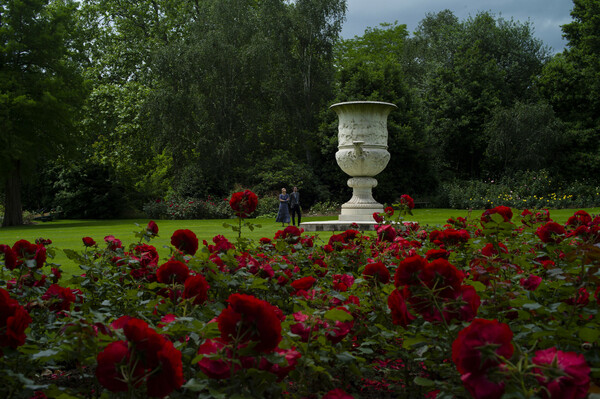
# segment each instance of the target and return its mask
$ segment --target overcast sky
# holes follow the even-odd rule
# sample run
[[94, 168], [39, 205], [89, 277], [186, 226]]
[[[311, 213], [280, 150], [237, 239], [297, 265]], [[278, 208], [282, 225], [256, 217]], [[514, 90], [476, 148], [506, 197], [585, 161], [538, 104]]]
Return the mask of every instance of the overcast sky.
[[572, 21], [570, 14], [573, 4], [572, 0], [347, 0], [347, 18], [342, 30], [342, 37], [347, 39], [362, 35], [367, 27], [376, 27], [382, 22], [406, 24], [411, 36], [418, 24], [429, 12], [435, 13], [448, 8], [461, 20], [470, 16], [474, 16], [480, 11], [489, 11], [497, 16], [508, 20], [512, 19], [523, 22], [531, 21], [534, 29], [534, 36], [540, 39], [556, 52], [562, 51], [566, 44], [560, 26]]

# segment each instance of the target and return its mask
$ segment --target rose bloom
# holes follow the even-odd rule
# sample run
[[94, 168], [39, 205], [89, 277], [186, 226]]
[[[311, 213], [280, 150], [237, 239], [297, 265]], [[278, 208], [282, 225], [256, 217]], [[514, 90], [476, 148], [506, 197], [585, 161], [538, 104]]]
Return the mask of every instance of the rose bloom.
[[[25, 331], [32, 321], [32, 319], [27, 311], [15, 299], [11, 298], [8, 292], [0, 287], [0, 347], [8, 347], [15, 348], [24, 344], [26, 337]], [[2, 356], [2, 352], [0, 349], [0, 359]]]
[[379, 224], [384, 222], [384, 218], [382, 217], [380, 213], [376, 212], [375, 211], [372, 215], [373, 218], [375, 222]]
[[461, 376], [461, 380], [466, 388], [474, 399], [500, 399], [504, 393], [505, 389], [505, 383], [502, 381], [496, 382], [492, 381], [486, 373], [466, 373]]
[[71, 304], [75, 302], [76, 298], [75, 296], [70, 288], [60, 286], [56, 284], [52, 284], [47, 290], [41, 297], [41, 299], [48, 302], [48, 309], [55, 311], [66, 311], [70, 310]]
[[409, 210], [415, 209], [414, 208], [414, 200], [409, 195], [405, 194], [403, 194], [400, 199], [400, 203], [407, 206]]
[[510, 207], [502, 206], [497, 206], [497, 207], [490, 209], [484, 211], [481, 217], [481, 223], [483, 224], [492, 221], [491, 214], [498, 214], [502, 216], [504, 222], [510, 222], [513, 216], [512, 211]]
[[37, 245], [33, 244], [26, 240], [22, 239], [17, 241], [13, 246], [12, 249], [19, 258], [26, 259], [30, 259], [34, 257], [37, 250]]
[[374, 263], [370, 263], [366, 265], [363, 272], [363, 276], [368, 279], [372, 278], [372, 277], [376, 278], [379, 282], [383, 284], [387, 284], [390, 280], [390, 273], [386, 266], [381, 262]]
[[116, 238], [112, 235], [109, 235], [104, 237], [104, 241], [108, 244], [108, 248], [113, 251], [115, 251], [120, 248], [122, 248], [122, 241]]
[[385, 214], [390, 217], [394, 215], [394, 211], [393, 207], [389, 206], [385, 208], [384, 211]]
[[323, 399], [354, 399], [354, 397], [343, 390], [339, 388], [332, 390], [325, 394], [322, 398]]
[[245, 218], [254, 212], [258, 204], [258, 198], [255, 193], [249, 190], [245, 190], [242, 192], [237, 192], [233, 194], [229, 202], [230, 206], [234, 212], [238, 217]]
[[83, 237], [82, 239], [84, 246], [89, 247], [96, 245], [96, 242], [90, 237]]
[[582, 226], [586, 226], [592, 222], [592, 218], [589, 214], [589, 213], [583, 210], [578, 210], [580, 211], [575, 212], [573, 216], [572, 216], [568, 219], [567, 224], [569, 226], [575, 227]]
[[469, 326], [460, 331], [452, 346], [452, 359], [461, 374], [486, 372], [487, 370], [500, 364], [500, 360], [497, 356], [501, 356], [508, 359], [513, 355], [514, 349], [512, 342], [513, 333], [507, 324], [501, 323], [496, 320], [474, 319]]
[[233, 293], [228, 299], [229, 306], [223, 310], [217, 318], [218, 326], [221, 333], [221, 338], [226, 342], [231, 342], [239, 338], [243, 338], [244, 342], [251, 341], [256, 342], [255, 350], [262, 352], [272, 352], [278, 345], [282, 338], [281, 333], [281, 322], [278, 316], [276, 308], [268, 302], [261, 300], [250, 295]]
[[[123, 316], [112, 324], [122, 329], [128, 341], [118, 341], [108, 345], [97, 357], [98, 366], [95, 374], [102, 385], [113, 392], [125, 391], [129, 388], [124, 381], [127, 376], [132, 376], [141, 383], [145, 382], [148, 396], [157, 397], [165, 397], [183, 384], [183, 372], [181, 356], [181, 352], [174, 347], [172, 342], [149, 327], [147, 323], [142, 320], [127, 316]], [[132, 357], [135, 361], [129, 361]]]
[[524, 287], [527, 290], [531, 291], [535, 291], [538, 287], [542, 281], [542, 278], [538, 276], [534, 275], [531, 275], [527, 278], [522, 278], [520, 281], [520, 285]]
[[399, 263], [395, 273], [394, 281], [397, 288], [402, 285], [419, 284], [419, 275], [424, 269], [427, 264], [426, 260], [419, 255], [414, 255], [403, 260]]
[[17, 266], [18, 262], [17, 258], [17, 254], [13, 251], [11, 247], [7, 245], [0, 245], [0, 253], [4, 253], [4, 262], [6, 267], [10, 270], [14, 270]]
[[437, 292], [439, 296], [452, 297], [454, 292], [459, 292], [463, 280], [465, 276], [463, 272], [459, 270], [445, 259], [442, 258], [436, 259], [426, 265], [420, 275], [423, 284], [431, 289], [442, 290]]
[[450, 255], [450, 252], [449, 252], [444, 249], [431, 249], [426, 252], [425, 257], [426, 260], [431, 261], [437, 259], [443, 258], [444, 259], [448, 259]]
[[150, 220], [146, 228], [147, 233], [152, 236], [154, 236], [158, 235], [159, 230], [158, 226], [155, 221]]
[[174, 232], [171, 238], [171, 244], [180, 251], [186, 254], [193, 255], [195, 254], [198, 248], [198, 240], [196, 235], [191, 230], [187, 229], [179, 229]]
[[185, 280], [184, 289], [182, 296], [185, 299], [189, 299], [194, 298], [193, 304], [198, 305], [202, 304], [206, 301], [208, 297], [208, 293], [209, 285], [206, 280], [202, 275], [197, 275], [189, 277]]
[[[197, 363], [201, 371], [210, 378], [215, 379], [226, 379], [231, 377], [240, 367], [232, 362], [218, 358], [213, 358], [205, 356]], [[218, 338], [214, 339], [207, 339], [203, 344], [198, 347], [198, 355], [213, 355], [217, 353], [222, 352], [226, 357], [230, 358], [232, 354], [231, 349], [225, 348], [225, 342]]]
[[539, 393], [543, 398], [560, 399], [572, 399], [585, 398], [588, 392], [590, 383], [590, 368], [585, 360], [584, 355], [574, 352], [564, 352], [552, 347], [547, 349], [537, 351], [532, 360], [533, 364], [554, 368], [555, 366], [557, 370], [539, 369], [534, 369], [540, 384], [544, 386], [547, 390], [542, 389]]
[[563, 226], [555, 222], [551, 221], [545, 224], [538, 227], [536, 234], [542, 242], [547, 243], [560, 243], [563, 239], [566, 232]]
[[402, 291], [407, 291], [406, 289], [401, 291], [396, 289], [388, 296], [388, 307], [391, 311], [392, 319], [393, 324], [402, 326], [403, 327], [407, 327], [416, 317], [409, 312], [405, 299], [406, 294]]
[[311, 288], [317, 280], [315, 278], [311, 276], [307, 276], [293, 281], [290, 285], [295, 289], [298, 290], [307, 290]]
[[379, 240], [382, 241], [393, 242], [397, 235], [397, 233], [395, 229], [392, 225], [386, 224], [388, 225], [380, 225], [376, 226], [376, 230], [378, 237]]
[[156, 272], [157, 276], [157, 281], [161, 283], [170, 284], [172, 283], [183, 284], [189, 276], [189, 268], [183, 263], [179, 261], [175, 260], [171, 260], [160, 266]]

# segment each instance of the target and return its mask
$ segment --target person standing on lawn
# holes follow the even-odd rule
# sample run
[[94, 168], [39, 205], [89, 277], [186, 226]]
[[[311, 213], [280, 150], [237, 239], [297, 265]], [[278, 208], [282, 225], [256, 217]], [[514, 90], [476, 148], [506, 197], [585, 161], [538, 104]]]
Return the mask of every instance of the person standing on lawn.
[[297, 187], [293, 187], [293, 191], [290, 195], [290, 209], [292, 224], [295, 225], [295, 216], [297, 213], [298, 221], [298, 226], [300, 225], [301, 221], [301, 217], [300, 196]]
[[281, 222], [283, 228], [285, 224], [290, 224], [289, 202], [290, 196], [286, 192], [286, 188], [282, 188], [281, 193], [278, 198], [279, 198], [279, 206], [278, 213], [276, 218], [276, 222]]

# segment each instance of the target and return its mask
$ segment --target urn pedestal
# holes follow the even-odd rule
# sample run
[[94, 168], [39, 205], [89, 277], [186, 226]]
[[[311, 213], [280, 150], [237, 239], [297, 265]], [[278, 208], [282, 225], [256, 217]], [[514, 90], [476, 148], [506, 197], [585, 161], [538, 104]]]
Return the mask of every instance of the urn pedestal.
[[338, 130], [338, 150], [336, 154], [336, 160], [340, 168], [351, 177], [346, 184], [353, 189], [352, 198], [342, 206], [342, 210], [339, 217], [339, 221], [355, 221], [374, 222], [373, 212], [383, 212], [383, 205], [379, 203], [373, 198], [372, 189], [377, 186], [377, 181], [374, 177], [386, 168], [390, 158], [387, 143], [388, 136], [387, 125], [387, 118], [390, 112], [397, 107], [390, 103], [370, 101], [356, 101], [335, 104], [330, 107], [337, 113], [339, 121]]

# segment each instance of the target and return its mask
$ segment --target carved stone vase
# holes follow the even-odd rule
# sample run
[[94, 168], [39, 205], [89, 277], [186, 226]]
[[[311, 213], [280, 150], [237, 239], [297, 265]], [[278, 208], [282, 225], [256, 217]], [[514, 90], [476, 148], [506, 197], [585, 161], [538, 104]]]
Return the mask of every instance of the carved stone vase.
[[339, 221], [373, 221], [373, 212], [383, 212], [383, 205], [379, 203], [373, 198], [372, 189], [377, 186], [377, 181], [374, 177], [386, 168], [390, 158], [387, 143], [388, 138], [387, 123], [387, 118], [390, 112], [397, 107], [390, 103], [370, 101], [356, 101], [333, 104], [330, 108], [336, 112], [339, 120], [338, 131], [338, 150], [336, 154], [336, 160], [340, 168], [351, 177], [346, 184], [353, 189], [352, 198], [342, 206]]

